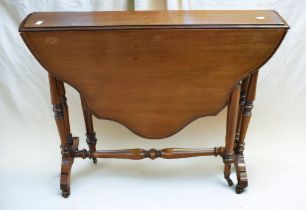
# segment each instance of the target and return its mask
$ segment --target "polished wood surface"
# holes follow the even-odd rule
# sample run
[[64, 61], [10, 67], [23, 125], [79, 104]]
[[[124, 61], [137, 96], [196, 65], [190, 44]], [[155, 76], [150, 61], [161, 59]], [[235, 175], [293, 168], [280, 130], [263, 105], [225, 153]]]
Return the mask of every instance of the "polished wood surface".
[[[234, 184], [230, 177], [232, 163], [235, 167], [237, 176], [236, 192], [240, 193], [247, 187], [248, 183], [243, 151], [245, 138], [250, 119], [256, 92], [256, 83], [259, 69], [274, 53], [283, 39], [288, 29], [288, 25], [275, 11], [166, 11], [146, 12], [87, 12], [35, 13], [27, 17], [20, 25], [21, 36], [34, 56], [49, 73], [50, 89], [54, 113], [61, 141], [62, 159], [61, 188], [64, 198], [70, 195], [70, 175], [74, 158], [91, 158], [96, 164], [96, 158], [118, 158], [139, 160], [145, 158], [155, 159], [159, 157], [169, 159], [213, 155], [222, 157], [224, 164], [224, 177], [230, 186]], [[113, 120], [120, 123], [142, 137], [154, 139], [164, 138], [173, 135], [196, 118], [218, 114], [227, 105], [227, 120], [225, 146], [197, 149], [183, 148], [149, 149], [96, 150], [96, 140], [92, 119], [93, 114], [97, 118]], [[78, 150], [79, 139], [71, 134], [65, 93], [64, 82], [72, 86], [80, 93], [86, 130], [88, 149]]]
[[160, 27], [183, 26], [184, 28], [189, 27], [207, 27], [217, 25], [224, 25], [224, 27], [229, 27], [234, 25], [242, 27], [245, 26], [251, 27], [252, 25], [256, 25], [256, 27], [287, 27], [286, 23], [275, 11], [267, 10], [212, 10], [200, 11], [192, 10], [190, 11], [123, 11], [101, 12], [40, 12], [31, 14], [21, 28], [21, 30], [35, 30], [51, 28], [63, 29], [81, 27], [112, 27], [131, 28], [134, 26], [138, 26], [146, 28], [151, 27]]
[[114, 158], [125, 159], [140, 160], [145, 158], [149, 158], [153, 160], [157, 158], [172, 159], [192, 157], [205, 156], [219, 156], [217, 155], [223, 156], [224, 148], [222, 147], [218, 147], [220, 148], [215, 147], [215, 148], [192, 149], [180, 148], [168, 148], [159, 150], [153, 149], [148, 150], [140, 149], [136, 148], [136, 149], [114, 150], [101, 150], [95, 151], [92, 155], [93, 157], [100, 158]]
[[286, 33], [286, 29], [242, 29], [190, 30], [170, 29], [168, 30], [131, 30], [87, 31], [23, 32], [22, 36], [34, 55], [50, 74], [67, 83], [78, 90], [87, 104], [89, 109], [98, 118], [113, 120], [119, 122], [142, 137], [155, 139], [170, 136], [177, 132], [193, 120], [203, 116], [216, 115], [226, 106], [228, 98], [232, 89], [235, 84], [261, 66], [274, 52]]

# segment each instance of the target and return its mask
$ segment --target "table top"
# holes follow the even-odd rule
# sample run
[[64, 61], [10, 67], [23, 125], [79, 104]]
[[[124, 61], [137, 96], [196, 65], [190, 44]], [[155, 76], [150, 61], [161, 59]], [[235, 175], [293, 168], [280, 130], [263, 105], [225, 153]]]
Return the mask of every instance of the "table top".
[[179, 11], [120, 11], [86, 12], [36, 12], [29, 15], [20, 26], [20, 31], [38, 30], [47, 29], [56, 29], [85, 27], [90, 28], [131, 28], [135, 27], [139, 28], [164, 27], [168, 28], [175, 27], [197, 28], [224, 27], [244, 27], [271, 28], [288, 27], [288, 25], [274, 10], [195, 10], [185, 11], [181, 10]]
[[165, 138], [176, 133], [192, 121], [200, 117], [216, 115], [228, 104], [230, 95], [236, 84], [258, 70], [271, 57], [282, 41], [289, 27], [275, 11], [161, 11], [143, 12], [87, 12], [35, 13], [27, 17], [21, 25], [21, 35], [31, 52], [45, 69], [54, 77], [70, 85], [78, 91], [92, 114], [98, 118], [112, 120], [120, 123], [142, 137], [154, 139]]

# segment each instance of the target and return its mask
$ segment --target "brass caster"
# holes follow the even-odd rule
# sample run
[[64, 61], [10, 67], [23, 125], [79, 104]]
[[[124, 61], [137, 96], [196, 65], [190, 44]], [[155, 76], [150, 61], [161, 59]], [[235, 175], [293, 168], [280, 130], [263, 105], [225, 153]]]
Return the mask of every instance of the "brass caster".
[[237, 184], [235, 188], [237, 194], [241, 194], [244, 190], [245, 189], [239, 186], [241, 185]]
[[62, 191], [62, 195], [64, 198], [68, 198], [70, 194], [70, 191]]
[[224, 177], [227, 182], [229, 186], [233, 186], [233, 182], [230, 178], [230, 175], [228, 175], [224, 173]]
[[230, 178], [226, 178], [226, 180], [229, 186], [233, 186], [233, 182]]

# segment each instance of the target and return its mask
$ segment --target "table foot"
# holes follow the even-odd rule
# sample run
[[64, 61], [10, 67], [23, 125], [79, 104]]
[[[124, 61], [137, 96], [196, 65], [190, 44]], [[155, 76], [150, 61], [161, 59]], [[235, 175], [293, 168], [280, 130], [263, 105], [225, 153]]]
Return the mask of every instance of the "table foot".
[[62, 191], [62, 195], [64, 198], [68, 198], [70, 194], [70, 190], [64, 190]]
[[224, 174], [224, 177], [227, 182], [229, 186], [233, 186], [233, 182], [230, 177], [229, 175]]
[[242, 188], [238, 183], [235, 188], [235, 190], [237, 194], [241, 194], [244, 190], [243, 186]]
[[60, 187], [62, 191], [62, 195], [64, 198], [68, 198], [68, 197], [70, 194], [70, 174], [66, 174], [62, 173], [61, 176], [61, 178], [60, 183], [61, 181]]
[[[74, 161], [74, 157], [73, 157], [68, 153], [65, 152], [65, 149], [63, 153], [62, 151], [62, 160], [61, 171], [60, 184], [60, 188], [62, 191], [62, 195], [65, 199], [66, 198], [70, 195], [70, 183], [71, 169]], [[78, 137], [73, 137], [72, 140], [72, 150], [78, 150], [79, 141]]]
[[235, 160], [234, 160], [236, 172], [238, 184], [236, 186], [236, 193], [239, 194], [243, 192], [244, 190], [248, 185], [248, 181], [246, 169], [245, 165], [244, 158], [243, 154], [235, 154]]

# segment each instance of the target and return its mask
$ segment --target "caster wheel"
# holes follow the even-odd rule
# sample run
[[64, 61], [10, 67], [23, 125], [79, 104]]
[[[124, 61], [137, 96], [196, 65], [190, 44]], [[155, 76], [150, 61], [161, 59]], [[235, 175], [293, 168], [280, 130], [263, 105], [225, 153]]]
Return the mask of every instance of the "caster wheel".
[[227, 180], [229, 186], [233, 186], [233, 182], [230, 178], [228, 179]]
[[97, 159], [95, 158], [93, 158], [93, 163], [96, 164], [97, 164]]
[[237, 184], [235, 189], [237, 194], [241, 194], [242, 193], [244, 189]]
[[224, 177], [230, 187], [231, 186], [233, 185], [233, 181], [231, 179], [229, 175], [225, 174], [224, 173]]
[[62, 191], [62, 195], [64, 198], [68, 198], [70, 194], [70, 192], [68, 191]]

